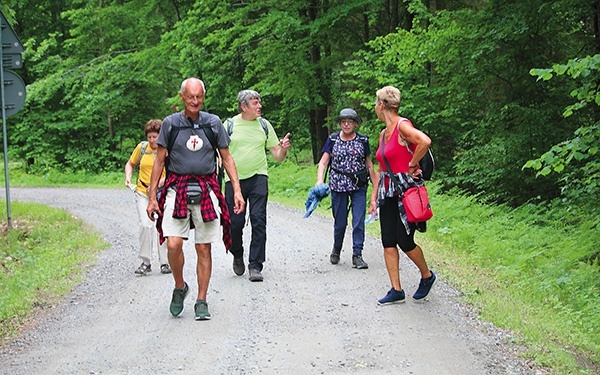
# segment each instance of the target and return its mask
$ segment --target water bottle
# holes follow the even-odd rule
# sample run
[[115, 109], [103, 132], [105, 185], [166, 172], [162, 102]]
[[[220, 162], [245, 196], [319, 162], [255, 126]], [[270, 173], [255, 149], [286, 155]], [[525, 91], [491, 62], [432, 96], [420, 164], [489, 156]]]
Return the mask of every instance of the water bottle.
[[365, 220], [365, 225], [368, 224], [372, 223], [377, 220], [378, 217], [377, 216], [375, 213], [371, 213]]

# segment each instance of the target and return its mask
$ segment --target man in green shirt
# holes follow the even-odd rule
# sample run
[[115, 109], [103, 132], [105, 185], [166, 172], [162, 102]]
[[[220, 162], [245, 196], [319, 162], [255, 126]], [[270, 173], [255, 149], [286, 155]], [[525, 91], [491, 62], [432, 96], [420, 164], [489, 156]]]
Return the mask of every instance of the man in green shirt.
[[[236, 163], [243, 198], [250, 210], [249, 215], [252, 228], [251, 242], [249, 247], [248, 264], [249, 277], [250, 281], [263, 281], [263, 264], [266, 258], [266, 229], [268, 189], [268, 172], [266, 150], [270, 150], [275, 160], [279, 162], [283, 161], [290, 146], [290, 133], [287, 133], [283, 139], [279, 140], [271, 124], [261, 117], [261, 97], [259, 93], [253, 90], [244, 90], [238, 93], [238, 109], [240, 113], [224, 123], [231, 139], [229, 150]], [[226, 176], [225, 185], [225, 194], [232, 218], [231, 228], [232, 242], [231, 252], [234, 257], [233, 262], [233, 271], [240, 276], [245, 273], [244, 251], [242, 239], [243, 229], [245, 223], [246, 209], [239, 213], [233, 213], [234, 202], [232, 185]]]

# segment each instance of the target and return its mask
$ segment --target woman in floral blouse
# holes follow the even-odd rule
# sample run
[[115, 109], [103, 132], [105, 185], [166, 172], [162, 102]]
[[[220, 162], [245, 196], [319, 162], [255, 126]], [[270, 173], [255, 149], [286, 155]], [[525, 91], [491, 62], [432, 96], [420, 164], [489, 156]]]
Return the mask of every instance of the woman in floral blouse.
[[365, 236], [365, 228], [366, 194], [369, 180], [373, 181], [375, 177], [373, 165], [370, 155], [370, 149], [367, 137], [356, 132], [356, 127], [362, 122], [356, 111], [350, 108], [344, 108], [334, 120], [339, 124], [341, 131], [331, 134], [327, 140], [322, 150], [323, 154], [318, 166], [317, 179], [316, 185], [323, 184], [327, 167], [330, 166], [329, 186], [331, 190], [332, 213], [334, 218], [334, 238], [333, 249], [329, 259], [332, 264], [338, 264], [348, 221], [348, 215], [351, 207], [352, 213], [352, 267], [359, 269], [366, 269], [369, 265], [362, 259], [362, 254]]

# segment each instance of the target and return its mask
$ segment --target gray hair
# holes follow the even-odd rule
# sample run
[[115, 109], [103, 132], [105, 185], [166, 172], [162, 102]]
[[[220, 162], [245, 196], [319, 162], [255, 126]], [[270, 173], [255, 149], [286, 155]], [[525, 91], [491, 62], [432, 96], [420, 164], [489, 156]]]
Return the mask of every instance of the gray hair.
[[241, 108], [242, 104], [248, 106], [250, 100], [255, 99], [261, 100], [261, 96], [260, 95], [257, 91], [253, 90], [243, 90], [238, 93], [237, 99], [238, 101], [238, 111], [241, 112], [242, 110]]
[[186, 85], [191, 80], [198, 80], [200, 83], [203, 89], [203, 93], [206, 94], [206, 89], [203, 81], [199, 79], [194, 77], [191, 77], [186, 79], [181, 83], [181, 87], [180, 90], [181, 94], [184, 94]]

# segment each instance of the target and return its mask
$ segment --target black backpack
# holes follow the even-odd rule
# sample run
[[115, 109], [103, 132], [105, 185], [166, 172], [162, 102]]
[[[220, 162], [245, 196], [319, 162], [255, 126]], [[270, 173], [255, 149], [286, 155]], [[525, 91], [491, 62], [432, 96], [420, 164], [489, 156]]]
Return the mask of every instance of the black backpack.
[[430, 180], [432, 176], [432, 174], [435, 168], [435, 162], [434, 157], [430, 148], [428, 148], [428, 151], [420, 161], [419, 164], [422, 171], [422, 175], [424, 180]]
[[[196, 128], [202, 129], [215, 153], [215, 164], [217, 161], [218, 154], [217, 149], [217, 139], [215, 134], [211, 127], [210, 120], [210, 114], [206, 112], [200, 111], [200, 123]], [[167, 149], [169, 155], [179, 132], [184, 129], [194, 129], [195, 127], [189, 118], [186, 118], [182, 111], [180, 114], [180, 125], [172, 124], [168, 136]], [[165, 167], [168, 173], [169, 156], [167, 156], [165, 163]]]
[[[427, 181], [429, 181], [435, 168], [435, 162], [434, 157], [430, 148], [428, 148], [427, 152], [422, 158], [419, 162], [419, 166], [422, 172], [422, 178]], [[402, 139], [403, 143], [412, 156], [413, 152], [409, 147], [408, 143], [403, 137]]]

